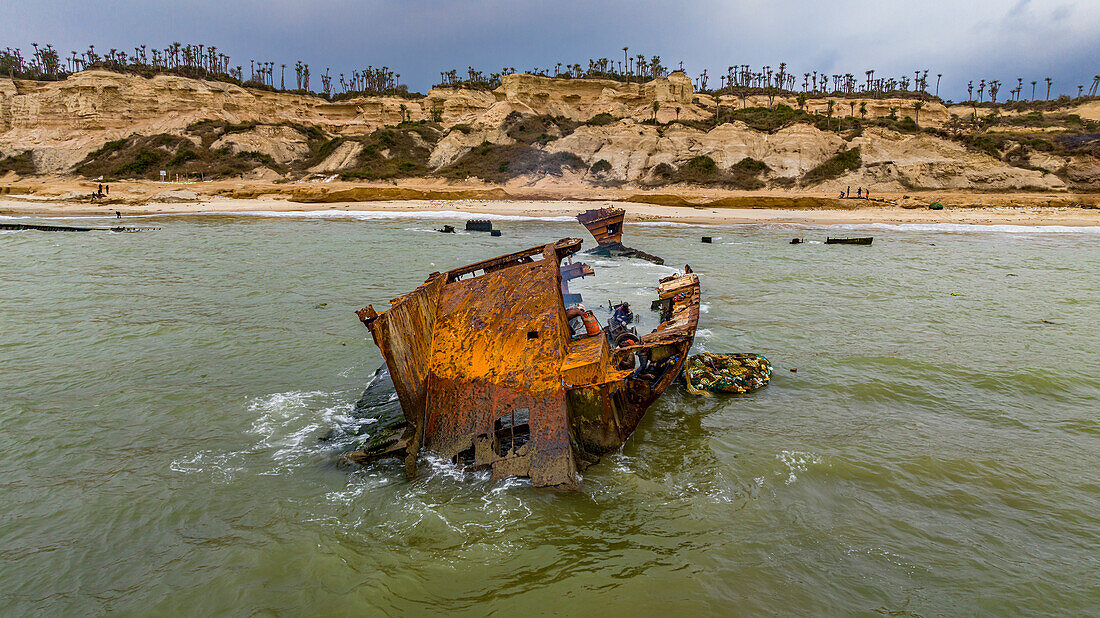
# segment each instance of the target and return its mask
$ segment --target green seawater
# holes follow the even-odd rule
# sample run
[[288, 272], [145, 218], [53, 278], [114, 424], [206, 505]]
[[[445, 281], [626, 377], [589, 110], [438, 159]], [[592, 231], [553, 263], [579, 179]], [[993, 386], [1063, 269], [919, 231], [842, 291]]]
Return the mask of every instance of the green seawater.
[[[591, 257], [597, 276], [574, 282], [590, 307], [627, 299], [652, 329], [648, 306], [656, 280], [689, 263], [702, 279], [703, 304], [696, 349], [763, 353], [777, 368], [770, 387], [746, 397], [698, 398], [675, 385], [654, 405], [626, 447], [586, 471], [582, 494], [533, 489], [527, 480], [495, 481], [426, 456], [417, 480], [407, 480], [398, 461], [348, 469], [331, 462], [347, 443], [319, 438], [370, 424], [351, 410], [382, 360], [353, 311], [370, 303], [380, 309], [436, 271], [569, 236], [591, 238], [569, 220], [501, 220], [504, 235], [434, 233], [461, 214], [419, 216], [176, 216], [126, 220], [162, 229], [141, 234], [0, 232], [0, 616], [99, 614], [144, 615], [554, 615], [1096, 614], [1100, 597], [1100, 230], [941, 226], [832, 227], [627, 225], [625, 243], [664, 257], [670, 265]], [[795, 236], [821, 242], [828, 235], [874, 235], [872, 247], [787, 244]]]

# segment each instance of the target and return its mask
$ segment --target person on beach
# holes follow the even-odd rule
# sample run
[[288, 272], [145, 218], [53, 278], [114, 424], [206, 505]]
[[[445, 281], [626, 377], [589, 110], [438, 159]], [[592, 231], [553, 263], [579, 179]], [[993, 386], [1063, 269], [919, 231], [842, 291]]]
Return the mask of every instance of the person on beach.
[[120, 211], [115, 210], [116, 218], [117, 219], [121, 219], [121, 215]]
[[861, 187], [859, 188], [857, 188], [857, 198], [858, 198], [862, 197], [862, 193], [863, 191]]

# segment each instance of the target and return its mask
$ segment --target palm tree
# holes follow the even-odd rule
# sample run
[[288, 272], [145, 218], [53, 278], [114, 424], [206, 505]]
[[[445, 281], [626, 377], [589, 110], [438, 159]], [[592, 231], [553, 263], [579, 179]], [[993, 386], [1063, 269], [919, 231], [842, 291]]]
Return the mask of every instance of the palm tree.
[[940, 78], [942, 77], [942, 74], [937, 74], [936, 88], [936, 92], [935, 95], [938, 99], [938, 94], [940, 82]]
[[827, 129], [831, 123], [831, 117], [834, 109], [835, 101], [831, 100], [827, 100], [827, 118], [828, 116], [827, 125]]
[[919, 111], [923, 106], [925, 102], [918, 100], [913, 105], [915, 116], [914, 121], [917, 125], [919, 130]]
[[859, 110], [861, 115], [861, 119], [865, 119], [865, 116], [867, 112], [867, 108], [866, 101], [864, 101], [860, 103]]
[[285, 74], [286, 64], [281, 64], [281, 70], [282, 68], [281, 75], [280, 86], [280, 90], [285, 90]]
[[624, 70], [628, 71], [629, 69], [629, 58], [627, 54], [629, 48], [625, 45], [622, 49], [624, 53]]
[[406, 122], [406, 117], [408, 108], [407, 107], [405, 103], [400, 104], [401, 121], [402, 123]]
[[799, 93], [796, 98], [796, 100], [800, 110], [804, 110], [807, 99], [806, 93]]
[[1051, 84], [1052, 84], [1052, 80], [1049, 76], [1043, 79], [1046, 83], [1047, 88], [1046, 89], [1046, 100], [1049, 100]]
[[657, 115], [660, 105], [658, 101], [654, 101], [652, 105], [653, 113], [653, 119], [654, 123], [656, 123]]
[[855, 110], [855, 106], [856, 104], [854, 100], [850, 100], [852, 101], [849, 101], [850, 111], [850, 117], [854, 117]]
[[1094, 75], [1093, 82], [1090, 91], [1090, 96], [1096, 96], [1098, 88], [1100, 85], [1100, 75]]
[[1034, 80], [1030, 82], [1032, 86], [1032, 95], [1031, 100], [1034, 101], [1035, 99], [1035, 88], [1037, 83], [1038, 82]]

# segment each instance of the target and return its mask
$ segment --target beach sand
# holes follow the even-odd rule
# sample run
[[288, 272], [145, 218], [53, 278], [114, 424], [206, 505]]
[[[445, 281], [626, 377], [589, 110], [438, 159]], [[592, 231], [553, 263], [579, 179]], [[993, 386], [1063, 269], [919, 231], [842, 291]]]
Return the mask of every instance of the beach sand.
[[[626, 209], [628, 221], [659, 221], [708, 224], [795, 223], [813, 225], [887, 223], [929, 223], [1085, 226], [1100, 226], [1100, 197], [1096, 194], [989, 193], [956, 191], [934, 191], [876, 195], [884, 201], [844, 200], [810, 191], [731, 191], [673, 188], [651, 191], [594, 187], [564, 183], [516, 186], [434, 181], [410, 181], [398, 183], [267, 183], [236, 180], [183, 184], [134, 181], [112, 183], [109, 199], [96, 203], [82, 196], [97, 190], [97, 183], [74, 179], [26, 179], [10, 186], [0, 197], [0, 216], [109, 216], [118, 211], [124, 216], [166, 214], [218, 213], [378, 211], [430, 212], [447, 211], [475, 214], [522, 215], [540, 217], [574, 216], [585, 209], [614, 205]], [[167, 192], [183, 192], [188, 201], [156, 201]], [[946, 206], [943, 210], [929, 210], [928, 204], [938, 201]]]

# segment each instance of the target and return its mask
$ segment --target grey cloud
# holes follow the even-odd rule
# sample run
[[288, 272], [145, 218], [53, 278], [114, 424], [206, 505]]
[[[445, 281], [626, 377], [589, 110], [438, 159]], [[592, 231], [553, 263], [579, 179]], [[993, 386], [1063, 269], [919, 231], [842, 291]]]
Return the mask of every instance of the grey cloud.
[[31, 42], [50, 42], [65, 52], [88, 47], [130, 49], [137, 44], [164, 46], [174, 41], [214, 44], [246, 67], [250, 58], [292, 64], [301, 58], [319, 73], [328, 65], [334, 74], [372, 65], [388, 65], [414, 89], [424, 91], [439, 79], [439, 71], [471, 65], [483, 69], [551, 67], [557, 62], [586, 64], [588, 58], [619, 58], [624, 44], [634, 53], [657, 54], [670, 67], [682, 60], [693, 79], [705, 67], [713, 77], [732, 64], [772, 65], [784, 62], [796, 73], [815, 71], [902, 75], [921, 68], [944, 74], [941, 95], [958, 99], [969, 79], [1029, 80], [1052, 76], [1056, 92], [1073, 92], [1100, 70], [1100, 1], [1048, 2], [990, 0], [903, 2], [844, 0], [830, 3], [802, 0], [763, 2], [756, 0], [621, 1], [451, 0], [317, 0], [310, 2], [283, 0], [196, 0], [186, 3], [157, 0], [106, 0], [96, 3], [53, 0], [9, 0], [0, 24], [0, 46], [30, 47]]

